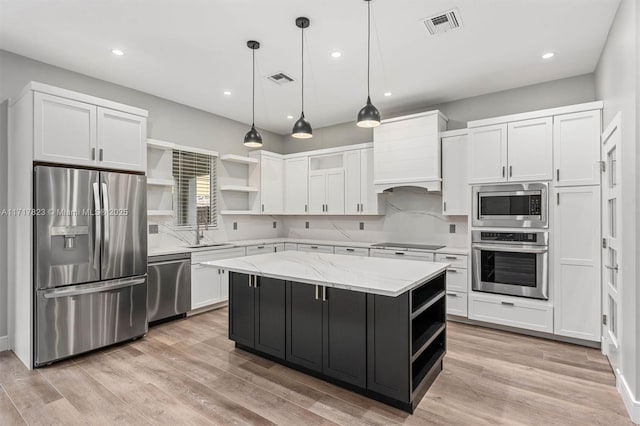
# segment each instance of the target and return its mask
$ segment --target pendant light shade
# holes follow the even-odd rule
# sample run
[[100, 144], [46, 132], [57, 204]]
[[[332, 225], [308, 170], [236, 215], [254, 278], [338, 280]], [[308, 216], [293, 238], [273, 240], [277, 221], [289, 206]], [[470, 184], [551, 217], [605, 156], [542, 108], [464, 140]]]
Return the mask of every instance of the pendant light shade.
[[260, 134], [255, 127], [255, 51], [260, 48], [260, 43], [252, 40], [247, 42], [247, 47], [253, 50], [252, 51], [253, 71], [252, 74], [252, 124], [251, 129], [247, 133], [244, 138], [244, 146], [251, 148], [257, 148], [262, 147], [262, 138]]
[[305, 119], [304, 108], [304, 29], [309, 27], [310, 23], [309, 19], [304, 17], [300, 17], [296, 19], [296, 26], [301, 29], [301, 49], [302, 47], [301, 60], [302, 75], [301, 82], [302, 89], [301, 110], [301, 115], [294, 125], [292, 131], [292, 137], [300, 139], [305, 139], [312, 138], [313, 134], [311, 124]]
[[365, 0], [367, 3], [367, 51], [367, 100], [366, 104], [359, 112], [357, 118], [357, 124], [359, 127], [370, 128], [379, 126], [381, 119], [379, 110], [372, 104], [370, 96], [370, 60], [371, 18], [370, 19], [371, 11], [371, 0]]

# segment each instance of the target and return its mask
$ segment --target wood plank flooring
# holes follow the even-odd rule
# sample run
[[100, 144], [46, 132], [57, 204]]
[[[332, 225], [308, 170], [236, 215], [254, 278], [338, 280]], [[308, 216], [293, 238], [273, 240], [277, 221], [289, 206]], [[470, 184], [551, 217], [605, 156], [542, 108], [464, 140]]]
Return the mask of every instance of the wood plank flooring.
[[448, 323], [448, 350], [443, 371], [412, 416], [382, 404], [237, 349], [227, 338], [227, 309], [221, 309], [152, 328], [146, 338], [28, 372], [11, 352], [0, 353], [0, 425], [96, 424], [239, 425], [424, 425], [626, 425], [630, 424], [608, 363], [598, 350], [456, 323]]

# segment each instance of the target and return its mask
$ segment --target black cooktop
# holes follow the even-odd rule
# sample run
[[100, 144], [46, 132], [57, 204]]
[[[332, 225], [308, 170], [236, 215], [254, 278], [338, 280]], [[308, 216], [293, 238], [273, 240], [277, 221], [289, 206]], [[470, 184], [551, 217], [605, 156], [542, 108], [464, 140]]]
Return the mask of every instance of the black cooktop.
[[422, 250], [437, 250], [445, 247], [445, 245], [439, 244], [416, 244], [398, 243], [386, 242], [384, 243], [380, 243], [374, 244], [370, 247], [393, 248], [415, 249]]

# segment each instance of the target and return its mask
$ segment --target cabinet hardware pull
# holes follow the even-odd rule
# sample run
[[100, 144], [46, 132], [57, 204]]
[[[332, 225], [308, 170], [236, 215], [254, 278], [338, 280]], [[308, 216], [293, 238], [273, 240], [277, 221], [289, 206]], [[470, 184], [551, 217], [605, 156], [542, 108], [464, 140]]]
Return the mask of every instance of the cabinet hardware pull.
[[445, 259], [455, 260], [458, 258], [455, 256], [445, 256]]
[[308, 206], [309, 205], [305, 204], [305, 213], [309, 212], [308, 211]]
[[396, 255], [399, 255], [402, 256], [406, 254], [403, 252], [395, 252]]
[[263, 249], [266, 247], [264, 246], [258, 246], [257, 249]]
[[603, 266], [606, 268], [612, 270], [618, 271], [619, 268], [617, 264], [615, 266], [605, 265]]
[[353, 252], [356, 250], [352, 248], [346, 248], [346, 251], [349, 252]]
[[264, 205], [265, 204], [262, 204], [261, 207], [262, 212], [264, 212], [264, 208], [265, 210]]
[[509, 169], [509, 177], [512, 177], [513, 173], [512, 174], [513, 170], [513, 168], [510, 164]]
[[560, 203], [560, 193], [557, 193], [557, 205], [561, 204]]
[[327, 301], [327, 297], [326, 288], [324, 285], [322, 288], [323, 289], [322, 298], [323, 302], [326, 302]]
[[315, 300], [318, 300], [319, 298], [319, 287], [317, 284], [315, 287]]
[[515, 306], [514, 303], [510, 302], [508, 302], [502, 301], [501, 304], [507, 306]]
[[359, 211], [363, 212], [364, 210], [364, 204], [362, 203], [359, 205], [361, 206], [361, 210]]
[[452, 297], [459, 297], [458, 294], [454, 293], [446, 293], [447, 296]]
[[93, 148], [91, 150], [91, 160], [95, 160], [95, 150], [97, 149]]
[[556, 171], [556, 181], [559, 181], [560, 179], [560, 172], [558, 168]]
[[248, 285], [251, 289], [252, 285], [252, 277], [254, 276], [250, 275], [249, 276]]
[[309, 248], [314, 249], [318, 249], [318, 246], [312, 246]]
[[99, 150], [99, 161], [103, 161], [103, 150], [101, 147]]
[[504, 179], [506, 171], [506, 167], [504, 165], [502, 168], [502, 176]]
[[255, 276], [254, 277], [254, 288], [258, 288], [259, 287], [259, 283], [257, 278], [259, 277]]
[[459, 272], [455, 269], [447, 269], [447, 272], [452, 273], [457, 273]]
[[446, 211], [447, 207], [447, 203], [445, 201], [443, 204], [443, 211], [447, 212]]

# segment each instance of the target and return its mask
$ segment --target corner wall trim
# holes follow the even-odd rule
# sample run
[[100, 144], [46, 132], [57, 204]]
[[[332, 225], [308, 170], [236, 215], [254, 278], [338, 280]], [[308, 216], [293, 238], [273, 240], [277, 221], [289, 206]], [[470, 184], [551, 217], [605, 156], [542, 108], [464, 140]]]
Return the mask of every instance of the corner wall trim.
[[616, 374], [616, 386], [618, 390], [621, 395], [626, 408], [629, 415], [632, 421], [637, 424], [640, 424], [640, 401], [635, 399], [633, 394], [630, 389], [627, 382], [621, 374]]
[[8, 336], [0, 336], [0, 352], [6, 351], [9, 349], [8, 340]]

